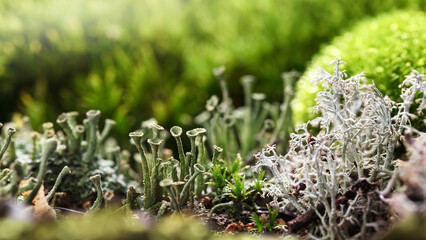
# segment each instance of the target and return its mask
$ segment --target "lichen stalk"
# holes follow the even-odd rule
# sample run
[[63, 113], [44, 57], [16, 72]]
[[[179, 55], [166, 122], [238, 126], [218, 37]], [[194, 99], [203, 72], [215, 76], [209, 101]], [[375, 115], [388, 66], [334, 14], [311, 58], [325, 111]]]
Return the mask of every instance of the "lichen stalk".
[[44, 135], [46, 136], [48, 131], [53, 130], [53, 126], [54, 126], [52, 122], [46, 122], [42, 124], [43, 134]]
[[28, 196], [24, 199], [24, 203], [28, 204], [32, 203], [32, 201], [37, 194], [42, 184], [45, 175], [47, 170], [47, 161], [50, 156], [54, 153], [57, 147], [57, 140], [55, 139], [47, 139], [43, 146], [42, 155], [40, 162], [39, 171], [37, 177], [37, 184], [32, 190]]
[[68, 166], [65, 166], [61, 171], [58, 176], [55, 182], [53, 187], [52, 188], [46, 196], [46, 201], [50, 201], [50, 200], [54, 195], [62, 181], [63, 177], [72, 172]]
[[0, 163], [5, 153], [11, 142], [12, 136], [16, 133], [16, 129], [14, 128], [8, 128], [7, 133], [5, 140], [3, 140], [3, 142], [2, 146], [0, 150]]
[[161, 201], [162, 195], [162, 191], [159, 184], [162, 179], [162, 176], [160, 167], [162, 160], [161, 158], [157, 158], [151, 173], [151, 195], [150, 200], [147, 204], [146, 202], [146, 207], [147, 209], [151, 209], [155, 204]]
[[230, 208], [235, 206], [235, 203], [232, 201], [229, 202], [221, 203], [214, 206], [210, 211], [208, 215], [209, 219], [215, 211], [221, 208]]
[[[205, 132], [203, 131], [204, 132], [199, 132], [197, 139], [198, 141], [198, 163], [203, 166], [206, 167], [207, 167], [206, 147], [205, 144], [205, 135], [204, 137]], [[196, 186], [195, 193], [197, 197], [201, 197], [202, 193], [202, 192], [204, 189], [205, 184], [204, 179], [202, 175], [199, 175], [196, 180]]]
[[138, 131], [136, 132], [131, 132], [129, 135], [132, 139], [141, 157], [143, 176], [144, 197], [144, 203], [149, 202], [149, 198], [151, 195], [151, 190], [150, 173], [149, 169], [146, 155], [144, 150], [142, 147], [142, 141], [144, 133]]
[[99, 174], [96, 175], [92, 176], [91, 175], [90, 179], [95, 186], [97, 194], [97, 197], [95, 201], [88, 212], [92, 214], [95, 213], [99, 211], [103, 200], [103, 193], [101, 185], [101, 175]]
[[156, 138], [152, 138], [154, 139], [148, 139], [148, 141], [147, 141], [151, 148], [152, 156], [151, 160], [152, 160], [150, 164], [151, 168], [155, 165], [155, 160], [158, 158], [159, 154], [159, 148], [160, 146], [163, 142], [163, 140]]
[[[182, 204], [185, 204], [188, 199], [190, 190], [190, 186], [194, 184], [193, 183], [198, 175], [205, 172], [205, 168], [201, 165], [199, 164], [195, 164], [194, 169], [195, 172], [185, 184], [180, 195], [180, 198], [182, 202]], [[194, 198], [190, 197], [190, 200]]]
[[173, 183], [173, 180], [171, 179], [165, 178], [167, 179], [164, 179], [158, 184], [162, 187], [166, 189], [169, 194], [170, 197], [173, 205], [173, 207], [176, 212], [180, 212], [180, 208], [178, 202], [174, 193], [171, 188]]
[[32, 162], [34, 162], [36, 158], [38, 149], [37, 148], [37, 143], [40, 137], [40, 134], [37, 132], [33, 132], [31, 133], [32, 147], [32, 151], [31, 158]]
[[69, 126], [70, 124], [71, 129], [74, 129], [77, 124], [77, 118], [79, 114], [79, 112], [75, 111], [71, 111], [73, 112], [69, 112], [65, 113], [68, 120]]
[[89, 136], [88, 147], [86, 152], [83, 157], [83, 161], [84, 163], [88, 163], [93, 160], [94, 155], [95, 155], [97, 147], [97, 134], [98, 124], [100, 116], [100, 111], [98, 110], [91, 110], [86, 113], [86, 115], [89, 121]]
[[75, 136], [73, 128], [72, 128], [67, 115], [66, 113], [63, 113], [59, 115], [56, 121], [61, 127], [65, 133], [66, 135], [67, 142], [67, 146], [70, 152], [70, 153], [74, 153], [76, 151], [78, 144], [76, 136]]
[[178, 127], [180, 126], [175, 126], [170, 129], [170, 131], [171, 135], [175, 138], [178, 150], [180, 165], [180, 171], [181, 169], [180, 175], [180, 179], [183, 180], [187, 173], [186, 170], [187, 169], [185, 161], [185, 156], [182, 142], [181, 138], [182, 132], [182, 128]]
[[218, 162], [219, 155], [223, 152], [223, 149], [215, 145], [213, 147], [213, 154], [212, 161], [213, 165], [216, 165]]
[[77, 151], [80, 151], [81, 149], [82, 144], [83, 140], [83, 136], [85, 131], [85, 127], [82, 125], [76, 125], [73, 130], [74, 130], [75, 135], [77, 140]]
[[283, 143], [287, 145], [289, 133], [292, 131], [292, 119], [291, 104], [290, 106], [291, 101], [294, 97], [294, 91], [293, 87], [295, 83], [300, 78], [301, 74], [295, 71], [284, 73], [281, 75], [283, 82], [284, 87], [283, 98], [283, 102], [280, 108], [281, 112], [274, 131], [272, 137], [273, 140], [280, 136], [283, 138]]
[[241, 84], [243, 85], [244, 95], [244, 101], [245, 107], [244, 111], [243, 124], [241, 135], [241, 139], [239, 139], [241, 142], [241, 151], [245, 153], [248, 152], [251, 147], [249, 143], [253, 142], [249, 140], [253, 135], [252, 130], [252, 123], [253, 125], [252, 116], [253, 113], [252, 108], [252, 86], [255, 80], [254, 76], [248, 75], [247, 75], [241, 78]]
[[5, 182], [8, 178], [11, 172], [11, 170], [7, 168], [3, 169], [0, 173], [0, 183], [1, 183]]

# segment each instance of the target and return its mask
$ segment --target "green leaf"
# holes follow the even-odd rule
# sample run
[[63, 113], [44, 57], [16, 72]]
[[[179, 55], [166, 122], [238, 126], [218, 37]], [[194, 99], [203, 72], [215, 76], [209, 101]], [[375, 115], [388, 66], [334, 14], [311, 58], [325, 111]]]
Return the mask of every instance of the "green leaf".
[[263, 232], [264, 226], [263, 227], [264, 223], [262, 218], [262, 221], [261, 221], [256, 213], [253, 213], [253, 216], [250, 218], [253, 219], [256, 226], [257, 230], [259, 233]]

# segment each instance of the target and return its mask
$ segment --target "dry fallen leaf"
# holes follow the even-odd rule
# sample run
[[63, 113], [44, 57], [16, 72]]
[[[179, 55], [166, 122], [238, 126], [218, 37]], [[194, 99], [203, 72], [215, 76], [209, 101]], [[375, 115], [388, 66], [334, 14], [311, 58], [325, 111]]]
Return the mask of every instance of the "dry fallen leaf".
[[[40, 188], [32, 203], [34, 204], [33, 209], [34, 207], [34, 217], [38, 219], [48, 220], [49, 219], [56, 219], [56, 213], [54, 209], [49, 205], [44, 194], [44, 187], [42, 184]], [[29, 180], [24, 180], [20, 182], [19, 187], [22, 187], [28, 184]], [[24, 192], [21, 194], [25, 197], [27, 197], [32, 190], [29, 190]]]

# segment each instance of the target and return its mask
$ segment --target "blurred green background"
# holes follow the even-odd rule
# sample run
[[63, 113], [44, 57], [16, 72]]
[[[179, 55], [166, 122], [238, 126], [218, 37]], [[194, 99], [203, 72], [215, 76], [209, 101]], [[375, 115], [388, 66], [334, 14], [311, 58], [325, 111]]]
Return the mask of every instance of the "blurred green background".
[[269, 101], [282, 100], [280, 73], [294, 69], [303, 72], [314, 54], [325, 44], [363, 19], [397, 9], [426, 10], [426, 0], [393, 0], [383, 1], [361, 0], [356, 1], [340, 0], [331, 1], [319, 0], [248, 1], [244, 0], [227, 1], [223, 0], [170, 0], [166, 1], [144, 0], [139, 1], [129, 0], [1, 0], [0, 8], [0, 122], [9, 121], [13, 112], [20, 112], [30, 117], [34, 128], [38, 128], [45, 121], [54, 121], [60, 112], [76, 110], [84, 113], [87, 109], [100, 109], [104, 117], [112, 118], [118, 122], [114, 132], [122, 139], [127, 139], [128, 132], [139, 127], [141, 121], [153, 116], [166, 127], [192, 124], [192, 118], [203, 110], [205, 100], [212, 94], [219, 94], [219, 85], [211, 73], [213, 68], [222, 65], [226, 66], [229, 87], [236, 105], [242, 104], [242, 91], [238, 80], [242, 75], [251, 74], [258, 78], [255, 90], [267, 93]]

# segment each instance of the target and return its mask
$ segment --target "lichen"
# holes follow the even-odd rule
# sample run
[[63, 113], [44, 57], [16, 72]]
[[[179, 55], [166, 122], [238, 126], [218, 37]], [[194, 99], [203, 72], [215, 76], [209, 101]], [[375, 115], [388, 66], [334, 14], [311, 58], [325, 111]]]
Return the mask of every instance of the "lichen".
[[[381, 223], [378, 219], [386, 208], [376, 192], [385, 188], [396, 168], [394, 152], [400, 136], [409, 131], [417, 135], [421, 133], [410, 126], [410, 122], [416, 115], [409, 112], [418, 92], [422, 94], [417, 114], [420, 115], [425, 107], [426, 82], [424, 76], [415, 71], [408, 75], [402, 85], [402, 102], [396, 103], [381, 94], [374, 84], [365, 84], [366, 80], [362, 74], [347, 78], [344, 71], [339, 71], [340, 64], [346, 64], [338, 58], [330, 64], [334, 64], [334, 73], [330, 74], [323, 69], [320, 74], [314, 81], [323, 83], [323, 90], [317, 94], [315, 109], [321, 116], [297, 128], [291, 136], [289, 152], [284, 156], [278, 155], [273, 146], [269, 146], [255, 155], [258, 161], [254, 170], [264, 167], [271, 171], [273, 182], [266, 185], [264, 193], [274, 197], [276, 203], [285, 209], [291, 209], [301, 216], [288, 223], [291, 232], [295, 232], [301, 228], [300, 223], [309, 217], [311, 221], [318, 220], [310, 230], [310, 237], [315, 238], [364, 238], [367, 232], [374, 232]], [[312, 134], [312, 125], [319, 126], [318, 134]], [[349, 229], [358, 229], [358, 234], [351, 234]]]

